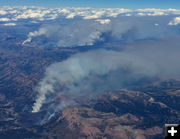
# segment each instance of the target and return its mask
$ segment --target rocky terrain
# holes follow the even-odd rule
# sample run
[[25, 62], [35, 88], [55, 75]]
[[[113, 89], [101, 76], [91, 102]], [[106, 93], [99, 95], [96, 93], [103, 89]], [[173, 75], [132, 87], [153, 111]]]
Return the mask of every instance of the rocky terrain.
[[[21, 139], [28, 138], [33, 139], [37, 138], [46, 139], [92, 139], [122, 139], [126, 138], [133, 139], [150, 139], [154, 138], [156, 139], [164, 137], [164, 123], [180, 123], [180, 81], [177, 79], [171, 80], [159, 81], [140, 86], [136, 86], [112, 92], [106, 92], [89, 100], [83, 100], [80, 98], [76, 100], [78, 104], [77, 106], [70, 106], [64, 109], [53, 118], [45, 124], [41, 125], [34, 124], [42, 117], [43, 113], [35, 114], [30, 113], [36, 96], [36, 94], [33, 90], [42, 77], [47, 66], [56, 61], [62, 61], [72, 54], [80, 51], [84, 51], [86, 49], [45, 49], [30, 47], [20, 47], [18, 43], [4, 47], [6, 45], [6, 41], [0, 45], [0, 138], [5, 139]], [[15, 42], [19, 42], [16, 39]]]

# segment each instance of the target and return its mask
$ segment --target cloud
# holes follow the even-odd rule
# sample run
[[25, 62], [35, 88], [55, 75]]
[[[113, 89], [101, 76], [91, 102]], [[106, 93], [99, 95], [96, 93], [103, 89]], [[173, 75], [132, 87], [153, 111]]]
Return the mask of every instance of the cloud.
[[100, 18], [104, 15], [105, 11], [101, 10], [103, 11], [94, 11], [93, 14], [89, 15], [83, 17], [83, 19], [96, 19]]
[[1, 11], [0, 9], [0, 15], [6, 15], [8, 13], [6, 11], [2, 9]]
[[52, 14], [50, 10], [46, 9], [38, 8], [36, 9], [31, 9], [23, 10], [25, 11], [21, 13], [16, 16], [14, 16], [14, 20], [17, 20], [22, 19], [20, 20], [25, 19], [36, 19], [41, 21], [43, 20], [47, 20], [53, 17], [51, 17], [52, 15], [50, 14]]
[[173, 20], [168, 23], [168, 25], [176, 25], [180, 24], [180, 17], [175, 17]]
[[42, 21], [55, 20], [60, 18], [73, 19], [77, 17], [81, 17], [83, 19], [88, 20], [106, 18], [116, 18], [119, 16], [129, 15], [140, 16], [157, 16], [174, 15], [178, 15], [180, 14], [180, 10], [174, 9], [153, 9], [155, 8], [149, 9], [139, 9], [131, 10], [133, 9], [115, 8], [54, 8], [34, 7], [29, 7], [23, 6], [25, 7], [1, 7], [0, 10], [0, 15], [9, 17], [12, 20], [10, 21], [29, 20], [36, 20], [40, 22]]
[[97, 19], [96, 21], [102, 24], [108, 24], [112, 21], [109, 19]]
[[4, 23], [6, 24], [2, 24], [5, 26], [16, 26], [16, 23]]
[[0, 21], [5, 22], [10, 21], [10, 19], [8, 18], [0, 18]]

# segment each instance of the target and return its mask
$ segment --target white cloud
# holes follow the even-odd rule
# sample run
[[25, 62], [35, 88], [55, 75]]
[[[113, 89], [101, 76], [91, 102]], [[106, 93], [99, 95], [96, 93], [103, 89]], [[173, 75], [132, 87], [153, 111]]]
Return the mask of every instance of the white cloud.
[[16, 26], [16, 23], [4, 23], [6, 24], [2, 24], [5, 26]]
[[89, 15], [82, 18], [84, 19], [96, 19], [101, 18], [102, 15], [100, 14], [95, 14], [93, 15]]
[[101, 24], [108, 24], [112, 21], [109, 19], [97, 19], [96, 21], [100, 23]]
[[4, 22], [9, 21], [11, 20], [8, 18], [0, 18], [0, 21]]
[[168, 25], [176, 25], [180, 24], [180, 17], [175, 17], [173, 20], [168, 23]]
[[174, 14], [179, 12], [180, 10], [170, 9], [160, 9], [148, 8], [146, 9], [138, 9], [134, 11], [136, 11], [138, 16], [160, 16]]
[[71, 19], [75, 17], [77, 15], [75, 13], [71, 13], [65, 17], [68, 19]]
[[4, 10], [0, 10], [0, 15], [6, 15], [8, 13]]
[[147, 15], [152, 16], [156, 16], [169, 15], [164, 12], [160, 11], [156, 11], [153, 13], [148, 13]]
[[78, 16], [84, 19], [89, 19], [93, 20], [104, 18], [115, 18], [122, 15], [129, 16], [135, 15], [140, 16], [158, 16], [176, 14], [180, 14], [180, 10], [174, 9], [153, 9], [155, 8], [147, 9], [139, 9], [135, 10], [120, 8], [53, 8], [33, 7], [29, 7], [23, 6], [25, 7], [1, 7], [0, 10], [0, 15], [3, 16], [7, 15], [7, 17], [1, 17], [4, 18], [8, 18], [12, 21], [25, 20], [27, 19], [40, 21], [49, 20], [54, 20], [58, 18], [63, 18], [72, 19]]
[[16, 20], [21, 19], [36, 18], [41, 19], [47, 14], [51, 12], [49, 11], [42, 11], [39, 9], [35, 10], [35, 11], [30, 9], [26, 11], [25, 12], [20, 14], [15, 17]]
[[155, 26], [159, 26], [159, 24], [157, 23], [154, 24]]
[[136, 14], [139, 16], [146, 16], [146, 14], [144, 13], [140, 13], [142, 12]]
[[132, 14], [128, 14], [130, 13], [126, 14], [124, 15], [126, 16], [132, 16]]

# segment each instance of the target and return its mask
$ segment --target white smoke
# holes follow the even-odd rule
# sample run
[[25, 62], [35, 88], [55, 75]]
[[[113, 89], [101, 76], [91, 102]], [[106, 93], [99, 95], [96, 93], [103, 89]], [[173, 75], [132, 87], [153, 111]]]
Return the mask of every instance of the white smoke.
[[47, 32], [48, 32], [46, 28], [40, 28], [39, 31], [30, 32], [28, 35], [27, 41], [26, 39], [22, 44], [25, 45], [23, 44], [27, 43], [31, 42], [33, 37], [35, 37], [47, 34]]
[[[100, 25], [100, 23], [92, 22], [91, 23], [87, 22], [76, 22], [66, 25], [58, 25], [60, 24], [48, 25], [43, 26], [37, 31], [31, 32], [28, 34], [28, 38], [22, 43], [24, 44], [32, 42], [34, 38], [36, 42], [37, 41], [39, 41], [41, 44], [41, 40], [44, 44], [44, 40], [48, 40], [45, 45], [46, 45], [51, 42], [55, 44], [54, 47], [56, 46], [61, 47], [68, 47], [92, 45], [97, 41], [103, 41], [103, 38], [101, 38], [102, 32], [102, 28]], [[37, 40], [36, 39], [36, 38], [40, 38]]]
[[[41, 108], [43, 104], [47, 102], [47, 95], [56, 93], [61, 94], [71, 94], [75, 96], [88, 93], [98, 93], [106, 91], [110, 91], [120, 89], [126, 82], [131, 83], [135, 82], [144, 77], [151, 77], [156, 76], [157, 70], [154, 64], [145, 60], [141, 59], [141, 57], [135, 56], [125, 52], [121, 52], [102, 50], [93, 51], [82, 53], [76, 54], [64, 61], [55, 63], [48, 67], [46, 71], [45, 76], [39, 84], [37, 90], [39, 94], [33, 107], [32, 112], [38, 112]], [[51, 97], [52, 101], [56, 98], [52, 98]]]
[[[57, 22], [58, 23], [49, 24], [41, 26], [39, 30], [32, 32], [28, 33], [28, 38], [22, 43], [27, 45], [32, 43], [39, 47], [68, 47], [85, 46], [89, 46], [93, 45], [98, 42], [105, 42], [109, 40], [110, 42], [115, 41], [135, 41], [139, 39], [147, 39], [151, 38], [158, 39], [165, 36], [170, 36], [178, 34], [177, 30], [172, 31], [171, 26], [167, 26], [169, 20], [165, 18], [149, 17], [120, 17], [122, 18], [110, 19], [85, 20], [81, 19], [75, 20], [65, 23], [61, 23]], [[159, 24], [159, 26], [154, 26], [154, 24]]]
[[[49, 66], [46, 70], [45, 75], [41, 82], [37, 86], [36, 90], [38, 93], [37, 98], [33, 106], [32, 112], [39, 112], [42, 108], [54, 109], [46, 117], [52, 117], [55, 112], [71, 104], [72, 99], [70, 98], [66, 100], [66, 105], [62, 105], [63, 99], [58, 99], [64, 95], [77, 97], [77, 96], [93, 94], [117, 90], [128, 87], [128, 85], [132, 85], [139, 82], [150, 79], [163, 78], [180, 77], [180, 72], [179, 74], [180, 66], [179, 61], [180, 57], [179, 53], [180, 49], [179, 44], [179, 33], [177, 29], [167, 25], [169, 21], [165, 17], [161, 23], [158, 18], [154, 17], [151, 19], [143, 17], [139, 18], [132, 17], [132, 18], [117, 19], [111, 20], [111, 22], [107, 24], [101, 24], [96, 21], [76, 21], [61, 25], [57, 24], [43, 26], [37, 31], [30, 33], [27, 40], [23, 43], [33, 42], [44, 46], [45, 44], [51, 47], [57, 46], [60, 47], [71, 47], [88, 45], [92, 45], [99, 41], [103, 42], [107, 38], [110, 44], [116, 42], [120, 42], [127, 39], [128, 43], [122, 46], [125, 47], [131, 43], [133, 45], [132, 50], [124, 47], [122, 52], [116, 51], [111, 51], [101, 49], [73, 55], [64, 61], [55, 63]], [[140, 43], [135, 40], [142, 39]], [[141, 47], [137, 47], [137, 45], [142, 45]], [[158, 23], [158, 27], [154, 25]], [[50, 45], [52, 41], [54, 45]], [[46, 122], [49, 118], [45, 118]]]

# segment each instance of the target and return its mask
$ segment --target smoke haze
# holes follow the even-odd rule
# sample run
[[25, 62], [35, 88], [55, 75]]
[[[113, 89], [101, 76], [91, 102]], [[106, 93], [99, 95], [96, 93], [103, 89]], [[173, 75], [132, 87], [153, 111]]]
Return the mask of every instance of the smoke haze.
[[[176, 45], [172, 46], [158, 46], [144, 47], [145, 48], [133, 46], [135, 47], [132, 49], [128, 49], [121, 51], [104, 50], [104, 49], [95, 50], [82, 53], [76, 54], [64, 61], [55, 63], [49, 66], [46, 70], [45, 76], [39, 84], [37, 91], [39, 94], [33, 107], [32, 112], [38, 112], [41, 108], [43, 104], [55, 101], [57, 95], [66, 95], [79, 96], [83, 94], [96, 94], [108, 91], [114, 91], [123, 88], [128, 88], [128, 86], [135, 84], [142, 80], [160, 79], [164, 79], [176, 77], [176, 78], [180, 76], [179, 69], [180, 69], [180, 65], [178, 61], [180, 57], [177, 51], [180, 48]], [[163, 52], [159, 51], [163, 49]]]
[[[75, 105], [74, 98], [82, 96], [88, 97], [90, 95], [97, 95], [109, 91], [115, 91], [123, 88], [127, 88], [136, 85], [141, 85], [141, 83], [157, 80], [176, 78], [180, 78], [180, 65], [179, 61], [180, 57], [179, 53], [180, 49], [179, 45], [180, 41], [179, 30], [179, 26], [168, 25], [171, 17], [167, 16], [144, 17], [124, 17], [122, 16], [118, 18], [112, 18], [108, 20], [87, 20], [77, 19], [70, 20], [65, 23], [54, 22], [53, 24], [44, 24], [36, 31], [29, 33], [27, 40], [24, 41], [23, 45], [34, 44], [38, 47], [48, 48], [55, 47], [66, 47], [89, 46], [93, 47], [96, 43], [101, 48], [76, 54], [61, 62], [54, 63], [47, 68], [43, 79], [39, 83], [35, 90], [38, 94], [32, 109], [32, 112], [38, 112], [45, 107], [48, 111], [46, 117], [43, 121], [47, 121], [56, 114], [55, 113], [60, 111], [64, 108], [71, 105]], [[120, 44], [122, 49], [112, 49], [114, 50], [105, 49], [104, 44], [109, 44], [109, 49], [113, 43]]]
[[[104, 24], [104, 20], [82, 20], [83, 19], [75, 20], [75, 19], [61, 23], [62, 22], [55, 22], [51, 24], [45, 24], [40, 27], [37, 31], [30, 32], [27, 39], [23, 43], [23, 45], [34, 44], [38, 47], [44, 47], [42, 48], [51, 47], [66, 47], [87, 46], [91, 46], [97, 43], [102, 43], [115, 41], [128, 42], [134, 42], [138, 40], [147, 39], [159, 39], [170, 36], [175, 36], [179, 35], [178, 26], [176, 27], [168, 25], [170, 18], [171, 17], [125, 17], [121, 16], [123, 17], [115, 18], [110, 20], [106, 19], [105, 21], [110, 21], [105, 23]], [[101, 22], [103, 21], [103, 25]]]

